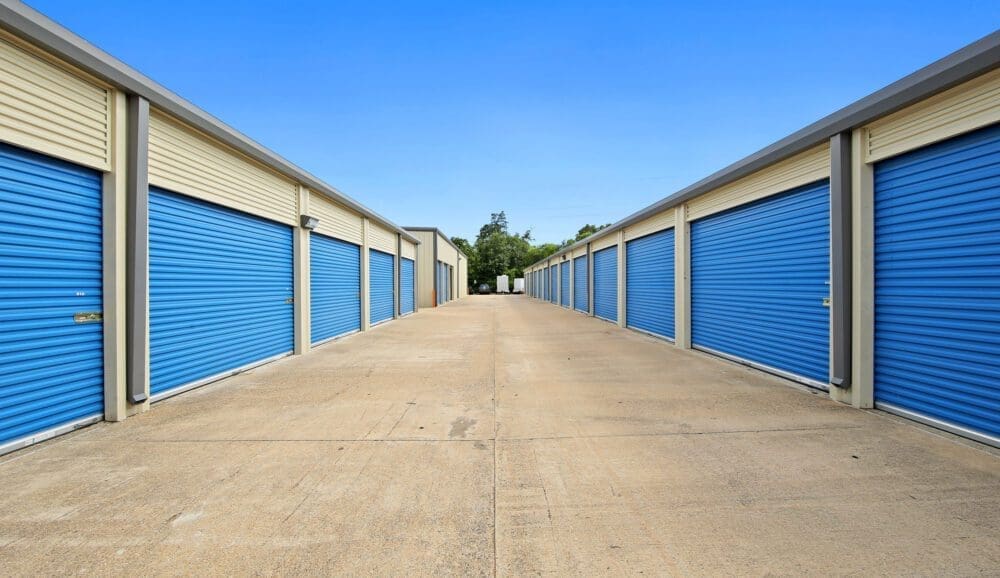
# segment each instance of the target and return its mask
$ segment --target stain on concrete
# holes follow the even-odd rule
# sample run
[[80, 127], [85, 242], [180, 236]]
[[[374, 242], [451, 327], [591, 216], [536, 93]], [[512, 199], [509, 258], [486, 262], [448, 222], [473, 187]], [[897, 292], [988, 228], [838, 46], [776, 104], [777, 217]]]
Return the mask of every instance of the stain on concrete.
[[455, 437], [465, 438], [469, 430], [473, 428], [477, 421], [476, 419], [463, 416], [458, 418], [451, 423], [451, 428], [449, 432], [449, 438], [457, 438]]

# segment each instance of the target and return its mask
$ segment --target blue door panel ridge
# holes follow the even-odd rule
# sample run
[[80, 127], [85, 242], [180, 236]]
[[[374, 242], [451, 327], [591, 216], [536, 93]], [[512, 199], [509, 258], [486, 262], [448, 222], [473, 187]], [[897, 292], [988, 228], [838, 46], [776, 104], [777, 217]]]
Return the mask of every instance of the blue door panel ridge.
[[311, 339], [314, 343], [360, 330], [361, 324], [360, 276], [361, 262], [361, 248], [351, 243], [311, 232], [310, 241], [310, 279]]
[[593, 280], [594, 288], [594, 312], [595, 316], [614, 322], [618, 321], [618, 297], [617, 246], [599, 250], [593, 254], [594, 264]]
[[370, 322], [373, 325], [393, 318], [394, 296], [395, 256], [373, 249], [369, 249], [370, 253], [369, 267], [370, 271]]
[[401, 293], [400, 298], [400, 308], [401, 314], [413, 313], [415, 306], [415, 264], [413, 260], [406, 258], [401, 258], [400, 289]]
[[102, 312], [102, 207], [101, 173], [0, 143], [0, 319], [0, 445], [86, 419], [99, 418], [103, 412], [103, 325], [99, 316], [89, 320], [76, 315]]
[[574, 294], [573, 299], [574, 305], [574, 309], [585, 312], [589, 311], [588, 300], [588, 270], [587, 255], [574, 258]]
[[874, 392], [876, 404], [887, 404], [1000, 441], [1000, 125], [995, 125], [877, 163], [874, 170], [875, 192], [874, 219], [875, 293]]
[[151, 187], [149, 203], [150, 384], [151, 394], [157, 394], [291, 351], [293, 347], [293, 312], [292, 227], [203, 201]]
[[824, 299], [829, 297], [829, 186], [826, 180], [731, 209], [691, 223], [691, 307], [693, 344], [731, 355], [822, 384], [828, 383], [829, 336], [829, 308], [824, 305]]
[[675, 300], [674, 273], [674, 229], [669, 229], [629, 241], [626, 245], [626, 326], [670, 338], [674, 338], [675, 328], [674, 304]]

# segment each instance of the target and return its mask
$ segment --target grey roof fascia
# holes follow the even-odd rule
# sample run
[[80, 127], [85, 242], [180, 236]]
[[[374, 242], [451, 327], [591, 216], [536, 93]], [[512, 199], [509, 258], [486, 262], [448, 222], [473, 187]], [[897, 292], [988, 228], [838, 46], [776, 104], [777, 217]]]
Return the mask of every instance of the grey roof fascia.
[[228, 145], [253, 159], [363, 215], [403, 235], [411, 242], [420, 242], [396, 224], [342, 193], [335, 188], [263, 146], [166, 88], [33, 9], [16, 0], [0, 0], [0, 28], [46, 51], [124, 91], [146, 98], [154, 106]]
[[427, 227], [405, 226], [402, 229], [409, 231], [431, 232], [435, 232], [445, 239], [447, 243], [453, 247], [462, 257], [468, 259], [467, 255], [456, 245], [451, 240], [446, 233], [435, 227]]

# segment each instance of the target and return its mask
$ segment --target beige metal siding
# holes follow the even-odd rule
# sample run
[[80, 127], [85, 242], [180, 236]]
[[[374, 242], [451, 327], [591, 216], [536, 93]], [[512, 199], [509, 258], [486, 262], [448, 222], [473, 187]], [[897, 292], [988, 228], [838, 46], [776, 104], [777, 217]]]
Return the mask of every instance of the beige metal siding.
[[318, 233], [344, 240], [359, 245], [363, 245], [363, 217], [341, 206], [322, 194], [310, 191], [309, 208], [309, 214], [319, 219], [319, 224], [315, 230]]
[[879, 120], [866, 127], [865, 150], [865, 161], [870, 163], [883, 159], [995, 123], [1000, 122], [1000, 68]]
[[829, 143], [825, 143], [748, 176], [691, 200], [687, 203], [689, 220], [693, 220], [770, 196], [790, 189], [826, 178], [830, 176], [830, 164]]
[[149, 183], [153, 185], [291, 225], [297, 225], [297, 184], [263, 167], [237, 152], [178, 122], [157, 111], [152, 111], [150, 116], [149, 139]]
[[607, 234], [603, 237], [591, 243], [591, 250], [594, 252], [612, 246], [617, 245], [618, 241], [618, 235], [615, 231]]
[[401, 256], [412, 260], [416, 258], [417, 245], [414, 244], [404, 239], [401, 242]]
[[396, 233], [382, 227], [374, 222], [370, 222], [369, 235], [368, 243], [369, 247], [377, 250], [395, 255], [397, 252]]
[[585, 244], [584, 246], [576, 248], [572, 253], [572, 258], [576, 258], [587, 254], [587, 248]]
[[111, 170], [111, 90], [83, 78], [15, 41], [0, 35], [0, 140], [89, 167], [107, 171]]
[[625, 229], [624, 236], [626, 241], [637, 238], [666, 229], [673, 227], [675, 220], [675, 211], [672, 207], [658, 214], [630, 226]]
[[426, 231], [408, 231], [421, 242], [417, 247], [417, 285], [418, 307], [427, 308], [434, 306], [434, 273], [435, 269], [434, 250], [434, 241], [435, 233]]
[[443, 262], [456, 267], [458, 263], [458, 252], [451, 246], [446, 238], [439, 234], [438, 235], [438, 259]]
[[467, 259], [463, 259], [459, 261], [459, 265], [457, 269], [458, 283], [457, 281], [458, 287], [457, 294], [459, 298], [466, 297], [468, 294], [468, 278]]

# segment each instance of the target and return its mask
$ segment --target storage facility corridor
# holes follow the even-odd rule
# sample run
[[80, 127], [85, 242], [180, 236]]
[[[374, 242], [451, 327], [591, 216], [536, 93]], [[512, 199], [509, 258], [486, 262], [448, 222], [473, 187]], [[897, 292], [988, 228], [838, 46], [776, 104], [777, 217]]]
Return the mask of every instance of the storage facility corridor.
[[[308, 355], [288, 357], [158, 403], [155, 410], [118, 424], [102, 423], [1, 457], [0, 538], [5, 546], [4, 573], [68, 574], [73, 573], [196, 574], [211, 566], [237, 575], [309, 568], [311, 573], [513, 575], [537, 574], [746, 574], [881, 573], [888, 557], [899, 573], [974, 574], [994, 571], [1000, 513], [996, 457], [981, 446], [880, 412], [856, 410], [788, 381], [526, 296], [473, 296], [319, 346]], [[921, 553], [943, 541], [951, 545], [930, 559]], [[879, 536], [866, 542], [864, 556], [856, 553], [860, 536]]]

